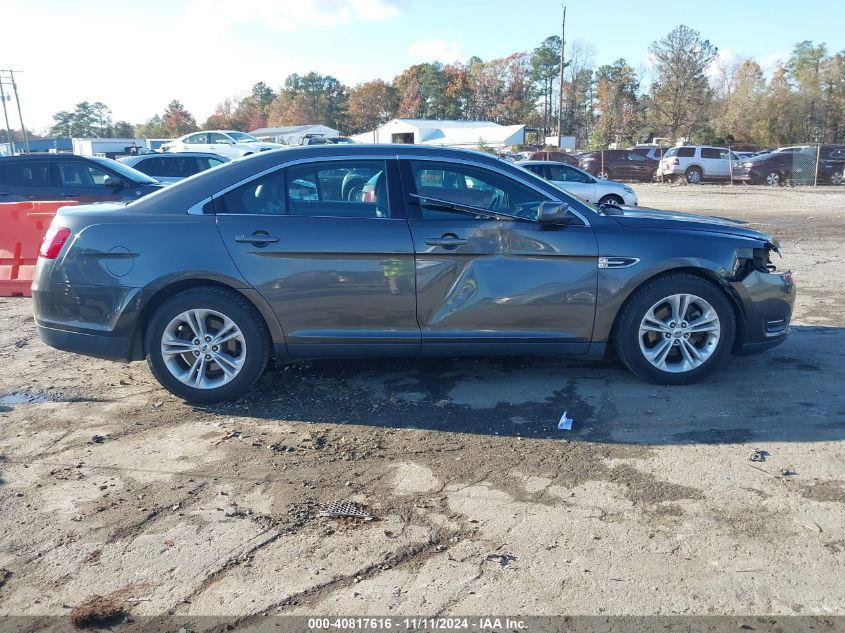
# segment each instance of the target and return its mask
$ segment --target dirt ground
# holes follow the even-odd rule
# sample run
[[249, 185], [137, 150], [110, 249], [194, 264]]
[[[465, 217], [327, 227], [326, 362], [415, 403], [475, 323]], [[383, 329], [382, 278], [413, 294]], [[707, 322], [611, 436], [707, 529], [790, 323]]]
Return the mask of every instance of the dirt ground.
[[[793, 333], [785, 345], [761, 355], [734, 359], [711, 379], [690, 387], [647, 386], [617, 364], [528, 359], [396, 360], [306, 363], [268, 372], [249, 396], [234, 404], [199, 409], [175, 400], [155, 383], [143, 363], [117, 364], [54, 351], [36, 339], [29, 299], [0, 300], [0, 615], [70, 615], [71, 610], [96, 594], [118, 596], [132, 616], [170, 613], [240, 618], [263, 614], [427, 615], [438, 614], [845, 614], [845, 371], [841, 357], [845, 344], [845, 188], [794, 189], [636, 184], [641, 205], [741, 218], [777, 236], [784, 250], [778, 267], [794, 270], [799, 290]], [[353, 501], [373, 516], [372, 520], [322, 518], [319, 511], [331, 501]], [[556, 430], [563, 411], [575, 419], [571, 431]], [[750, 461], [753, 450], [764, 451], [765, 461]]]

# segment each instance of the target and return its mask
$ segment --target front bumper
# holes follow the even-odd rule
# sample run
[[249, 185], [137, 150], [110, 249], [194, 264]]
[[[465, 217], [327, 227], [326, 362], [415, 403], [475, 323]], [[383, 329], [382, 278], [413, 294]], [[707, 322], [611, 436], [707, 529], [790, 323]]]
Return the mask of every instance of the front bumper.
[[796, 288], [790, 272], [778, 273], [765, 273], [758, 271], [753, 271], [742, 280], [731, 284], [739, 299], [743, 315], [734, 346], [734, 353], [740, 355], [755, 353], [781, 344], [789, 334], [791, 317], [796, 294]]

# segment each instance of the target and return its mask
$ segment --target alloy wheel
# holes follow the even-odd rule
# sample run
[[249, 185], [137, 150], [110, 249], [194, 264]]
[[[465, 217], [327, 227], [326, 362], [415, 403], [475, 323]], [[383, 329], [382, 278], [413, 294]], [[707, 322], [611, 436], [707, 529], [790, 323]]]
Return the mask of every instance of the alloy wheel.
[[780, 185], [780, 174], [776, 172], [772, 172], [766, 175], [766, 184], [772, 186], [776, 186]]
[[181, 313], [172, 319], [165, 328], [161, 340], [161, 354], [168, 371], [183, 384], [198, 389], [214, 389], [231, 382], [240, 372], [244, 365], [247, 350], [244, 334], [234, 321], [218, 311], [207, 309], [192, 309]]
[[706, 362], [717, 349], [722, 327], [717, 312], [706, 300], [691, 294], [674, 294], [659, 300], [644, 314], [639, 327], [639, 343], [642, 354], [649, 363], [659, 370], [671, 373], [682, 373], [698, 368]]

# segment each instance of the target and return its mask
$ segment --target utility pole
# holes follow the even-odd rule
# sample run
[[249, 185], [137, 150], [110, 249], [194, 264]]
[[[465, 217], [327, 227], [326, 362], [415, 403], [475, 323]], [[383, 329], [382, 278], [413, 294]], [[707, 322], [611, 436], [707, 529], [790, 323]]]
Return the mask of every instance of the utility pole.
[[19, 118], [24, 144], [26, 154], [30, 153], [27, 133], [24, 122], [22, 118], [22, 114], [18, 92], [13, 70], [9, 70], [10, 77], [13, 90], [19, 115]]
[[9, 155], [14, 157], [14, 147], [11, 130], [10, 128], [6, 104], [6, 96], [3, 87], [2, 76], [0, 76], [0, 101], [2, 101], [4, 115], [7, 134], [7, 138], [9, 149]]
[[558, 121], [557, 131], [558, 137], [558, 147], [560, 147], [563, 130], [563, 115], [564, 93], [564, 73], [565, 65], [564, 61], [565, 41], [565, 29], [566, 7], [562, 2], [562, 22], [561, 39], [560, 62], [560, 77], [559, 98]]

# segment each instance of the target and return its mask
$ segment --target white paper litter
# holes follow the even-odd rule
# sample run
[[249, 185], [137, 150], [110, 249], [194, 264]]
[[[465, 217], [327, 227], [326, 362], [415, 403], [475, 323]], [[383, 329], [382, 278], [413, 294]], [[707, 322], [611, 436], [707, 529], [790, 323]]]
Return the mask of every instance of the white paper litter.
[[558, 426], [558, 430], [571, 430], [574, 419], [569, 417], [566, 410], [564, 412], [560, 419]]

